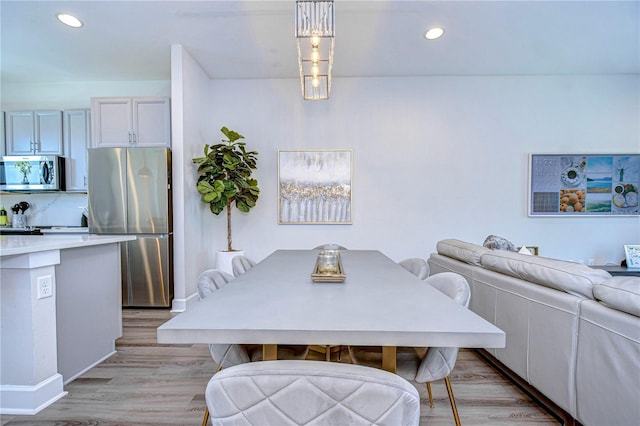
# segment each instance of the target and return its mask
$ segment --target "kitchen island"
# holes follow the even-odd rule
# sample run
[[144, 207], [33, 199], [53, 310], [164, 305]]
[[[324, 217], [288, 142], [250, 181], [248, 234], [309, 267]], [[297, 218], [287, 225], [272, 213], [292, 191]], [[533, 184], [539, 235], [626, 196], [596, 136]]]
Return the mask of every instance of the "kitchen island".
[[120, 242], [135, 240], [135, 236], [119, 235], [0, 235], [0, 414], [35, 414], [66, 394], [64, 385], [103, 360], [115, 353], [115, 340], [122, 335]]

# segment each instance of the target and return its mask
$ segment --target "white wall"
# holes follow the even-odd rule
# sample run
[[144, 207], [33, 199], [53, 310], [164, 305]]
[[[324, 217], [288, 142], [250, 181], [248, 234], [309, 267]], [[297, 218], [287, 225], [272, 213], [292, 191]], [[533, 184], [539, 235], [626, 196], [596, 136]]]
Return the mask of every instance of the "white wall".
[[[258, 176], [261, 192], [257, 207], [247, 214], [233, 212], [234, 248], [244, 249], [249, 257], [259, 260], [278, 248], [309, 248], [327, 241], [358, 249], [379, 249], [395, 260], [413, 256], [427, 257], [441, 238], [457, 238], [481, 244], [488, 234], [502, 235], [518, 245], [538, 245], [541, 255], [565, 259], [619, 263], [624, 256], [623, 244], [640, 244], [640, 221], [639, 217], [553, 218], [527, 218], [527, 191], [528, 157], [529, 153], [640, 153], [640, 80], [637, 75], [621, 76], [521, 76], [334, 79], [330, 101], [302, 101], [298, 80], [211, 80], [212, 106], [210, 124], [213, 140], [219, 140], [218, 128], [224, 125], [245, 135], [248, 148], [259, 151]], [[353, 225], [277, 225], [277, 149], [352, 148], [354, 153]], [[225, 218], [211, 215], [204, 224], [218, 231], [210, 244], [217, 249], [225, 248]]]
[[210, 242], [213, 231], [204, 221], [206, 211], [202, 210], [199, 194], [194, 190], [196, 179], [192, 158], [201, 156], [203, 144], [211, 141], [210, 110], [211, 99], [209, 95], [209, 78], [182, 46], [174, 45], [172, 49], [172, 120], [174, 224], [174, 291], [173, 310], [184, 310], [189, 298], [193, 298], [196, 292], [196, 283], [199, 273], [206, 269], [214, 267], [215, 256]]

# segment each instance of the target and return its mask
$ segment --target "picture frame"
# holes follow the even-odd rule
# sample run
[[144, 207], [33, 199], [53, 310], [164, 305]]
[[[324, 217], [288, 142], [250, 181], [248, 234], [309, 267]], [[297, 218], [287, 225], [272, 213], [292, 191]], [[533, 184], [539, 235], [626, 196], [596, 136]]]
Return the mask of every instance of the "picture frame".
[[627, 269], [640, 269], [640, 245], [624, 245], [625, 250]]
[[584, 217], [605, 216], [609, 217], [640, 216], [639, 198], [640, 180], [640, 154], [530, 154], [529, 163], [529, 172], [528, 217], [554, 216], [559, 217]]
[[352, 224], [352, 188], [353, 166], [353, 151], [349, 149], [320, 149], [316, 150], [278, 150], [278, 224]]
[[537, 246], [522, 246], [517, 248], [519, 252], [523, 247], [527, 249], [532, 255], [538, 255], [539, 247]]

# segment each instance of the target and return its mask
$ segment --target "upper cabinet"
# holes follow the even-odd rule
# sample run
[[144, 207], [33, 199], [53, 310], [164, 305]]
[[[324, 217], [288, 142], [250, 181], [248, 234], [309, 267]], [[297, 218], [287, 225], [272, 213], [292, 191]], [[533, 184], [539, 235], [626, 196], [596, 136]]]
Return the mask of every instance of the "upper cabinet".
[[6, 155], [63, 155], [62, 120], [62, 111], [10, 111], [5, 114], [6, 118], [5, 122], [6, 130]]
[[6, 155], [5, 146], [5, 113], [0, 111], [0, 157]]
[[90, 145], [90, 110], [86, 109], [79, 109], [75, 110], [65, 110], [63, 114], [64, 128], [65, 169], [66, 175], [66, 191], [87, 191], [87, 149]]
[[166, 97], [143, 97], [139, 98], [91, 98], [91, 126], [92, 130], [91, 147], [171, 147], [171, 140], [170, 99]]

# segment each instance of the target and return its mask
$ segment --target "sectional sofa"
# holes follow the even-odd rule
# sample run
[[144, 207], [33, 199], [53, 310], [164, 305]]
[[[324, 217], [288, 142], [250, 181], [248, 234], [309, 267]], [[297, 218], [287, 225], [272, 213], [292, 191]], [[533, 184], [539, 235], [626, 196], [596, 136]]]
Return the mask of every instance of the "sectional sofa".
[[448, 238], [437, 243], [437, 251], [428, 258], [431, 274], [450, 271], [464, 275], [471, 287], [470, 309], [506, 332], [506, 348], [486, 350], [492, 360], [512, 374], [524, 385], [562, 409], [565, 423], [580, 423], [586, 426], [640, 425], [640, 278], [616, 276], [582, 264], [500, 250], [489, 249], [484, 246]]

